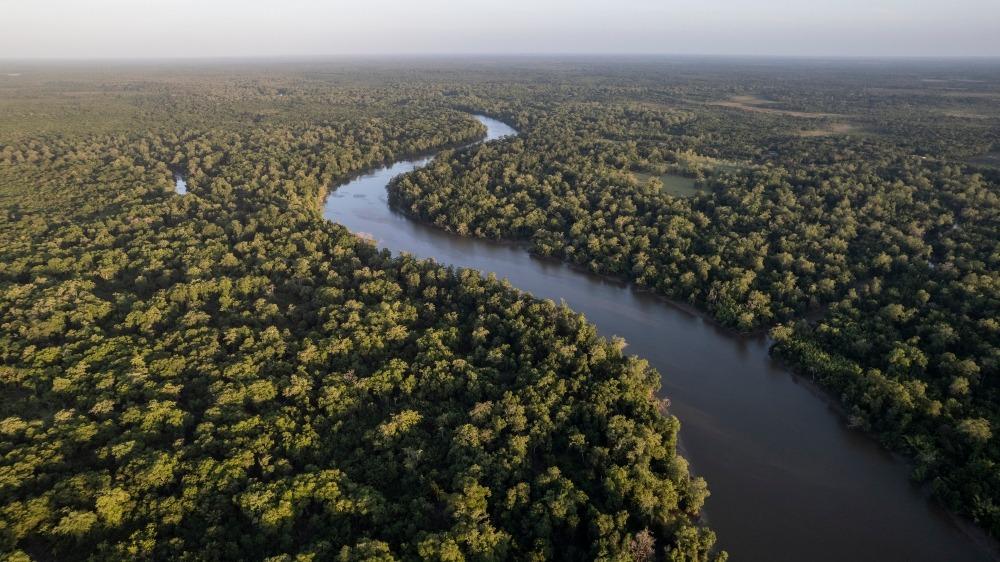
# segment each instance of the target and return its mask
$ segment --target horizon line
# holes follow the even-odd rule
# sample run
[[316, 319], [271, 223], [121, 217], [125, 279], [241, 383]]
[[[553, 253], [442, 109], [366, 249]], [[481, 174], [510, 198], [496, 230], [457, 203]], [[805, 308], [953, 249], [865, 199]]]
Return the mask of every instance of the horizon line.
[[975, 55], [931, 54], [900, 55], [896, 54], [789, 54], [767, 53], [680, 53], [658, 52], [533, 52], [511, 53], [472, 52], [382, 53], [366, 53], [280, 54], [233, 54], [122, 56], [117, 55], [81, 56], [64, 55], [18, 56], [0, 56], [0, 62], [168, 62], [195, 61], [306, 60], [329, 59], [384, 59], [503, 58], [663, 58], [770, 59], [864, 61], [916, 61], [951, 60], [1000, 61], [1000, 54]]

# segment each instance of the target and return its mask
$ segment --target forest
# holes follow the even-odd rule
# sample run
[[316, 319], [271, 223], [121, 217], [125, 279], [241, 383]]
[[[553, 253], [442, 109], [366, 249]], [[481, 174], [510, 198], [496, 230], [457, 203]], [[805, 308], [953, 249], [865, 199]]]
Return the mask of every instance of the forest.
[[[849, 424], [876, 435], [885, 446], [910, 458], [915, 481], [927, 483], [936, 499], [1000, 537], [1000, 387], [1000, 173], [987, 156], [1000, 151], [1000, 69], [985, 63], [952, 66], [912, 63], [892, 67], [811, 69], [790, 64], [748, 73], [744, 67], [718, 69], [719, 75], [646, 67], [639, 76], [609, 69], [606, 83], [571, 88], [533, 84], [458, 91], [450, 103], [507, 119], [522, 131], [519, 137], [454, 153], [392, 183], [389, 200], [403, 212], [460, 235], [522, 241], [536, 254], [563, 260], [596, 273], [629, 280], [677, 302], [693, 305], [724, 326], [743, 332], [770, 330], [774, 354], [830, 391], [843, 406]], [[692, 196], [679, 196], [663, 185], [673, 177], [692, 178], [697, 188]]]
[[[474, 139], [483, 134], [481, 124], [440, 103], [443, 86], [408, 77], [368, 79], [359, 69], [181, 69], [42, 67], [0, 81], [0, 460], [0, 549], [8, 560], [238, 559], [259, 560], [496, 560], [500, 559], [725, 560], [699, 514], [708, 489], [677, 452], [678, 422], [655, 395], [661, 376], [567, 307], [536, 299], [493, 277], [388, 253], [319, 216], [325, 192], [355, 174], [398, 157]], [[186, 176], [189, 195], [173, 194], [173, 175]]]
[[[388, 194], [395, 209], [458, 235], [521, 242], [535, 254], [618, 279], [693, 307], [736, 332], [770, 333], [773, 354], [830, 392], [850, 423], [910, 460], [913, 474], [944, 505], [1000, 538], [1000, 188], [1000, 70], [986, 63], [861, 66], [676, 62], [639, 60], [628, 63], [524, 60], [515, 65], [440, 60], [396, 66], [351, 62], [147, 68], [40, 65], [0, 79], [0, 544], [10, 560], [228, 559], [309, 560], [726, 560], [701, 509], [710, 489], [678, 451], [680, 424], [657, 394], [662, 376], [570, 308], [523, 293], [501, 279], [388, 252], [320, 216], [321, 202], [339, 183], [396, 158], [464, 144], [484, 134], [468, 113], [490, 115], [518, 128], [520, 136], [442, 153], [425, 168], [395, 179]], [[173, 193], [174, 174], [186, 178], [189, 195]], [[684, 193], [665, 186], [676, 177], [692, 183]]]

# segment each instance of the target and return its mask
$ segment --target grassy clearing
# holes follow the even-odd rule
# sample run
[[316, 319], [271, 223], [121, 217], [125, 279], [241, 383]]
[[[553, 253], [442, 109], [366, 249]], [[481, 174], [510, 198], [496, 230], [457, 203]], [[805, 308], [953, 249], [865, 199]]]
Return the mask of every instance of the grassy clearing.
[[658, 180], [662, 185], [662, 190], [667, 193], [676, 197], [691, 197], [700, 193], [708, 192], [705, 188], [698, 186], [695, 179], [675, 174], [656, 174], [645, 172], [632, 172], [633, 178], [640, 183], [646, 183], [653, 179]]
[[797, 136], [808, 138], [819, 137], [848, 134], [853, 132], [857, 132], [858, 128], [854, 125], [846, 123], [831, 123], [821, 127], [799, 131]]
[[991, 119], [996, 117], [1000, 117], [1000, 115], [989, 115], [985, 114], [959, 110], [960, 111], [946, 111], [942, 114], [948, 117], [963, 119], [975, 119], [980, 120]]
[[806, 118], [843, 117], [843, 115], [838, 114], [814, 112], [797, 111], [781, 109], [765, 106], [777, 103], [773, 101], [753, 96], [733, 96], [727, 100], [721, 101], [707, 102], [707, 105], [737, 109], [754, 112], [789, 116], [793, 117]]

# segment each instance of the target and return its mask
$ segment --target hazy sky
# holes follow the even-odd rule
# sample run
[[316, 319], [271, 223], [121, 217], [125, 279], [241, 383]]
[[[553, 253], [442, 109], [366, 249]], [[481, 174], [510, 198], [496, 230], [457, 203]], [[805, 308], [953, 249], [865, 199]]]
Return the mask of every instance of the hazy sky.
[[396, 0], [0, 0], [0, 58], [55, 57], [156, 57], [434, 53], [614, 53], [947, 56], [957, 55], [1000, 56], [1000, 0]]

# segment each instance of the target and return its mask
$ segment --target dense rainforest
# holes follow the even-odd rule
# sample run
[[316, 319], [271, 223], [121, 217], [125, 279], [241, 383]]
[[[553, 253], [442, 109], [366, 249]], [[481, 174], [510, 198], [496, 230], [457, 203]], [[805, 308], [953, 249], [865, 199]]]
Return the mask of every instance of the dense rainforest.
[[[660, 375], [567, 307], [535, 299], [490, 276], [391, 254], [321, 218], [318, 205], [328, 190], [354, 174], [395, 158], [478, 138], [483, 128], [447, 100], [460, 88], [493, 89], [493, 70], [464, 85], [455, 77], [426, 79], [420, 71], [343, 66], [203, 66], [189, 69], [42, 65], [0, 76], [0, 497], [0, 549], [8, 560], [238, 559], [275, 560], [497, 560], [501, 559], [722, 560], [699, 513], [708, 489], [677, 453], [678, 422], [656, 396]], [[173, 193], [175, 174], [186, 177], [188, 195]]]
[[[463, 144], [484, 134], [468, 112], [489, 114], [518, 128], [520, 136], [443, 153], [427, 167], [393, 181], [388, 198], [404, 213], [461, 235], [520, 241], [536, 252], [694, 306], [733, 330], [771, 333], [774, 354], [831, 391], [851, 423], [912, 460], [914, 476], [947, 506], [1000, 537], [1000, 274], [1000, 69], [992, 62], [767, 62], [639, 59], [635, 60], [525, 60], [238, 64], [160, 67], [75, 65], [12, 66], [0, 83], [0, 549], [12, 559], [470, 559], [724, 560], [699, 512], [709, 489], [677, 452], [679, 424], [656, 394], [661, 376], [570, 309], [521, 293], [503, 280], [387, 252], [319, 216], [326, 192], [364, 170], [407, 155]], [[172, 192], [176, 174], [187, 181], [189, 195]]]
[[504, 118], [520, 129], [521, 136], [441, 156], [428, 167], [397, 179], [390, 187], [390, 201], [404, 212], [461, 235], [524, 241], [537, 255], [558, 258], [600, 274], [625, 278], [646, 289], [702, 309], [721, 324], [742, 331], [770, 329], [776, 355], [829, 390], [842, 403], [849, 423], [877, 435], [884, 444], [913, 461], [913, 478], [928, 485], [937, 499], [1000, 537], [1000, 205], [1000, 173], [991, 164], [1000, 150], [1000, 67], [988, 62], [956, 64], [900, 63], [814, 67], [792, 63], [696, 71], [692, 65], [608, 70], [605, 81], [585, 80], [566, 70], [552, 79], [485, 89], [469, 87], [452, 92], [447, 103]]

